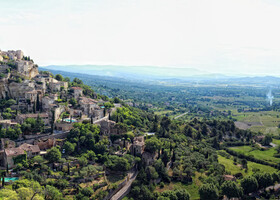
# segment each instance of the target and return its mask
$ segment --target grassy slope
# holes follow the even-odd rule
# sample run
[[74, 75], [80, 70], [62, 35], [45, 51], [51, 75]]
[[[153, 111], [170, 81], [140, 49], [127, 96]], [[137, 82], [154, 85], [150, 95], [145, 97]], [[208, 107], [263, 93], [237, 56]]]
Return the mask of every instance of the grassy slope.
[[226, 170], [227, 171], [232, 173], [230, 174], [242, 173], [244, 177], [246, 175], [251, 175], [254, 173], [253, 170], [253, 169], [257, 169], [263, 172], [275, 172], [278, 170], [272, 167], [256, 163], [248, 161], [248, 170], [247, 172], [239, 166], [238, 165], [234, 165], [234, 161], [232, 159], [228, 159], [219, 155], [218, 158], [219, 163], [225, 166]]
[[264, 125], [262, 125], [253, 126], [249, 129], [256, 132], [261, 132], [265, 134], [272, 134], [276, 135], [280, 134], [280, 130], [278, 127], [278, 126], [280, 123], [280, 121], [279, 112], [273, 111], [263, 111], [261, 112], [254, 112], [238, 113], [234, 113], [234, 118], [238, 120], [239, 121], [247, 123], [257, 122], [262, 124]]
[[277, 158], [273, 156], [277, 152], [275, 148], [270, 148], [266, 150], [259, 150], [252, 148], [254, 147], [248, 146], [242, 146], [238, 147], [233, 147], [229, 148], [237, 152], [247, 155], [251, 155], [258, 159], [267, 161], [273, 163], [280, 163], [280, 158]]
[[156, 191], [161, 192], [168, 190], [175, 190], [176, 188], [180, 189], [181, 188], [186, 189], [189, 193], [191, 197], [191, 200], [198, 200], [200, 199], [199, 192], [199, 188], [202, 184], [202, 183], [199, 179], [200, 176], [206, 176], [201, 173], [197, 172], [195, 172], [195, 177], [193, 177], [193, 181], [192, 184], [186, 184], [179, 182], [172, 182], [168, 184], [164, 184], [166, 185], [162, 188], [161, 188], [158, 186], [157, 185]]

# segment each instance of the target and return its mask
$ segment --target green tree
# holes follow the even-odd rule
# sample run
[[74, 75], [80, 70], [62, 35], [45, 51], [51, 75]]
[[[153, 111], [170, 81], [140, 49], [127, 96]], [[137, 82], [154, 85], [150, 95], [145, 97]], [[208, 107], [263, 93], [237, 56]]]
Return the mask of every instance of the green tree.
[[208, 131], [207, 125], [204, 123], [203, 123], [201, 132], [203, 136], [204, 135], [207, 135]]
[[203, 184], [199, 190], [199, 192], [201, 200], [217, 200], [219, 196], [218, 190], [216, 186], [213, 184], [204, 184], [204, 186]]
[[153, 153], [160, 149], [161, 149], [161, 145], [162, 145], [160, 140], [156, 137], [151, 137], [151, 138], [146, 140], [145, 143], [145, 150], [150, 152]]
[[79, 156], [78, 161], [81, 166], [86, 166], [88, 162], [87, 158], [83, 156], [81, 157], [80, 158]]
[[58, 189], [52, 186], [48, 185], [46, 187], [46, 192], [45, 199], [48, 200], [61, 200], [63, 199], [63, 195], [62, 194]]
[[57, 74], [56, 76], [55, 74], [55, 79], [59, 81], [63, 81], [63, 76], [61, 74]]
[[187, 190], [183, 189], [179, 189], [175, 190], [175, 193], [178, 199], [179, 200], [189, 200], [190, 199], [190, 195]]
[[191, 126], [187, 125], [186, 125], [184, 129], [184, 132], [186, 136], [191, 137], [193, 136], [193, 132]]
[[93, 189], [89, 187], [84, 187], [86, 188], [82, 188], [80, 192], [85, 196], [90, 197], [91, 197], [93, 193]]
[[76, 106], [77, 104], [77, 100], [76, 99], [72, 97], [69, 101], [70, 104], [72, 104], [72, 106]]
[[230, 199], [234, 197], [237, 198], [241, 197], [243, 194], [242, 188], [238, 186], [236, 182], [232, 181], [225, 181], [222, 185], [221, 187], [222, 193], [223, 194], [225, 195]]
[[272, 136], [270, 135], [266, 135], [262, 142], [263, 145], [265, 146], [269, 146], [272, 141]]
[[61, 154], [60, 150], [56, 147], [53, 147], [47, 151], [46, 158], [50, 163], [58, 162], [61, 158]]
[[252, 176], [248, 176], [244, 178], [241, 181], [241, 185], [245, 194], [248, 194], [253, 192], [257, 190], [258, 188], [258, 183], [256, 178]]
[[254, 175], [258, 182], [259, 187], [261, 188], [265, 188], [273, 184], [273, 178], [270, 173], [259, 173]]
[[63, 146], [63, 149], [65, 149], [65, 151], [68, 155], [72, 154], [75, 150], [76, 144], [74, 143], [72, 143], [68, 141], [67, 140]]

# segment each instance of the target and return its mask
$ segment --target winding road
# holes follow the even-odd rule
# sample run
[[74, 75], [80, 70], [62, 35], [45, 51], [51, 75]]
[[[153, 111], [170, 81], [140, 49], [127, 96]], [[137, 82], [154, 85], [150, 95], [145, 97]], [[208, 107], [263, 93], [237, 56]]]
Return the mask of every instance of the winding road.
[[134, 171], [133, 172], [128, 174], [129, 180], [124, 187], [115, 194], [110, 200], [120, 200], [126, 196], [130, 191], [131, 187], [131, 185], [136, 178], [138, 174], [138, 171], [136, 170]]

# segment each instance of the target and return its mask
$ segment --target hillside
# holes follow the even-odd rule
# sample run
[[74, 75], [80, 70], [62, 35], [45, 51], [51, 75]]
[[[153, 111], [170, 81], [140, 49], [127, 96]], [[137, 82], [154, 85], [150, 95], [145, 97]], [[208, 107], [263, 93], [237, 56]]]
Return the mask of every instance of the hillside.
[[[38, 72], [38, 67], [29, 57], [25, 57], [21, 51], [1, 51], [1, 78], [2, 84], [0, 100], [1, 111], [0, 130], [1, 143], [0, 147], [1, 171], [2, 180], [0, 192], [0, 199], [37, 199], [58, 200], [71, 199], [76, 200], [99, 199], [126, 199], [149, 200], [174, 199], [186, 200], [193, 199], [212, 200], [223, 199], [225, 194], [228, 198], [255, 199], [257, 194], [266, 199], [278, 193], [268, 190], [279, 182], [279, 138], [275, 135], [258, 133], [249, 129], [243, 130], [237, 128], [232, 118], [246, 116], [235, 112], [239, 109], [240, 113], [249, 107], [251, 111], [257, 112], [261, 109], [277, 109], [264, 104], [262, 89], [204, 86], [200, 88], [187, 88], [148, 84], [130, 81], [119, 78], [111, 79], [109, 77], [85, 75], [78, 79], [74, 73], [71, 78], [45, 71]], [[158, 99], [157, 108], [162, 110], [164, 105], [173, 110], [183, 107], [189, 110], [181, 116], [182, 120], [170, 118], [164, 114], [154, 112], [155, 107], [149, 105], [152, 97], [165, 98], [163, 102]], [[246, 95], [247, 101], [239, 101], [241, 107], [231, 107], [234, 114], [222, 110], [218, 107], [228, 101], [236, 102], [241, 93]], [[126, 99], [122, 89], [117, 89], [122, 85], [131, 89], [125, 91], [127, 98], [133, 90], [135, 97], [142, 95], [137, 100], [139, 105]], [[93, 83], [94, 88], [110, 89], [110, 96], [100, 94], [82, 81]], [[185, 105], [179, 101], [178, 89], [183, 90], [190, 97]], [[202, 107], [198, 102], [204, 101], [209, 107]], [[153, 93], [159, 91], [152, 96], [142, 91]], [[186, 102], [186, 96], [182, 96], [182, 100]], [[210, 107], [217, 109], [212, 112]], [[141, 103], [141, 98], [146, 101]]]

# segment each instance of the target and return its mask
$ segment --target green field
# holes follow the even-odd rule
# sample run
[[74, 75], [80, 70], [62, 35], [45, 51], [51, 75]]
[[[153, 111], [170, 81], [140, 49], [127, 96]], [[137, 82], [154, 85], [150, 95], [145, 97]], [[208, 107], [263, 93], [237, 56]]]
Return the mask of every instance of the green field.
[[228, 159], [220, 155], [219, 154], [218, 159], [219, 163], [225, 166], [226, 170], [232, 174], [241, 173], [242, 173], [244, 177], [244, 175], [251, 175], [253, 174], [255, 170], [259, 170], [263, 172], [275, 172], [278, 170], [272, 167], [256, 163], [248, 161], [247, 166], [248, 164], [248, 170], [246, 173], [244, 169], [242, 169], [240, 165], [235, 165], [234, 162], [231, 156], [231, 159]]
[[182, 189], [182, 188], [187, 190], [189, 193], [191, 197], [190, 199], [193, 200], [198, 200], [200, 199], [199, 192], [199, 188], [202, 184], [199, 178], [201, 175], [200, 173], [196, 173], [195, 177], [194, 178], [194, 182], [193, 180], [192, 184], [186, 184], [179, 182], [173, 182], [166, 184], [165, 185], [163, 188], [160, 188], [159, 185], [156, 189], [157, 192], [161, 192], [169, 190]]
[[[237, 147], [230, 147], [229, 149], [233, 150], [240, 153], [245, 154], [243, 155], [253, 156], [258, 159], [262, 160], [276, 164], [280, 163], [280, 158], [278, 158], [274, 157], [274, 154], [278, 152], [276, 150], [275, 148], [271, 148], [264, 150], [260, 150], [256, 148], [249, 146], [241, 146]], [[274, 140], [275, 143], [279, 143], [279, 140]]]
[[233, 119], [234, 118], [238, 121], [243, 122], [247, 124], [251, 124], [250, 130], [254, 131], [255, 132], [261, 132], [265, 134], [271, 134], [278, 135], [280, 134], [280, 130], [278, 127], [280, 123], [280, 113], [276, 111], [262, 111], [258, 112], [248, 112], [242, 113], [234, 112], [233, 115]]

